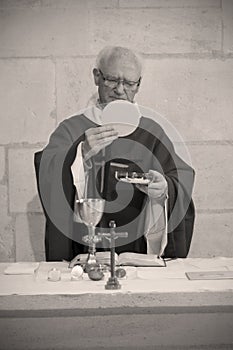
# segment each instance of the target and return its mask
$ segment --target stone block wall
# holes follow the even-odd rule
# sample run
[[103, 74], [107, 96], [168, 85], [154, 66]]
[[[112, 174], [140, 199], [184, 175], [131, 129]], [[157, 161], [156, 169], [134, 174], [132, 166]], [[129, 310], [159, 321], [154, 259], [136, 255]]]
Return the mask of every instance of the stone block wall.
[[0, 0], [0, 100], [1, 104], [0, 155], [0, 261], [21, 261], [44, 260], [44, 218], [37, 193], [33, 160], [34, 153], [46, 144], [51, 133], [60, 121], [85, 107], [88, 99], [95, 90], [92, 73], [96, 53], [105, 45], [117, 45], [128, 46], [139, 51], [145, 59], [145, 70], [141, 88], [137, 99], [139, 103], [155, 110], [169, 120], [182, 136], [189, 151], [196, 174], [194, 193], [197, 215], [194, 236], [190, 253], [192, 257], [233, 256], [233, 129], [232, 125], [233, 105], [233, 1], [228, 0], [9, 0]]

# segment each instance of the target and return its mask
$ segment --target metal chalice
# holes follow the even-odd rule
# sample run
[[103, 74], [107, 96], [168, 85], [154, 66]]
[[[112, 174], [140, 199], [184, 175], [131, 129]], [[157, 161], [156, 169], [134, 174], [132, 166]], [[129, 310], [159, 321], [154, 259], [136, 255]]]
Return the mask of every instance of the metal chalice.
[[82, 237], [83, 241], [88, 245], [88, 254], [87, 259], [84, 266], [84, 272], [88, 272], [93, 265], [97, 264], [96, 257], [96, 244], [101, 241], [102, 237], [95, 234], [95, 229], [103, 214], [105, 204], [105, 200], [97, 198], [88, 198], [84, 199], [76, 200], [76, 209], [83, 223], [87, 226], [88, 230], [88, 234]]

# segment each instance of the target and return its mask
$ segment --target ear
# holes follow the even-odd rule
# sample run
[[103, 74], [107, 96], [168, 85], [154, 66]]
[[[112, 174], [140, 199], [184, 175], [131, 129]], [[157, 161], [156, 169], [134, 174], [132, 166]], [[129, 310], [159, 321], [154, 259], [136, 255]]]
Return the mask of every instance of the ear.
[[100, 74], [98, 69], [96, 68], [94, 68], [93, 71], [94, 81], [96, 86], [99, 86], [99, 82]]

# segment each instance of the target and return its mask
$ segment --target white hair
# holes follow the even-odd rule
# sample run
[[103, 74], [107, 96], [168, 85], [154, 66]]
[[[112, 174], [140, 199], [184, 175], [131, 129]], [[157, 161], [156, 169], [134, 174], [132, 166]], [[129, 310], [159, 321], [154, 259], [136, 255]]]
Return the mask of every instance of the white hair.
[[106, 64], [113, 58], [128, 58], [132, 60], [138, 68], [140, 72], [141, 76], [142, 75], [143, 69], [143, 60], [140, 54], [135, 52], [130, 49], [125, 47], [115, 46], [105, 46], [99, 53], [96, 59], [96, 68], [101, 69], [103, 69], [104, 64]]

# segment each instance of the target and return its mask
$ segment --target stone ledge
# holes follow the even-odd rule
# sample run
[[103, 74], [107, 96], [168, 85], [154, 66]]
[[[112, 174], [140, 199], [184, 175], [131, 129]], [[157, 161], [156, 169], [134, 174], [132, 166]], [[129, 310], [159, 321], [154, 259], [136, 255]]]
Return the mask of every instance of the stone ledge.
[[16, 311], [20, 312], [27, 311], [39, 311], [48, 310], [48, 312], [63, 309], [65, 314], [69, 310], [73, 310], [76, 314], [81, 313], [83, 309], [90, 314], [94, 311], [100, 314], [111, 314], [111, 310], [115, 310], [115, 314], [126, 314], [126, 307], [130, 312], [133, 310], [139, 314], [150, 313], [150, 307], [156, 313], [164, 313], [171, 312], [175, 308], [179, 308], [182, 313], [190, 312], [190, 307], [204, 313], [213, 312], [222, 308], [222, 311], [229, 312], [233, 312], [232, 301], [232, 292], [227, 290], [220, 292], [199, 292], [193, 293], [187, 292], [157, 293], [159, 292], [149, 293], [125, 293], [121, 292], [104, 294], [66, 295], [22, 295], [0, 296], [0, 318], [2, 313], [7, 312]]

